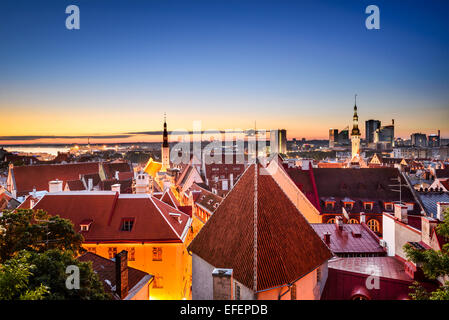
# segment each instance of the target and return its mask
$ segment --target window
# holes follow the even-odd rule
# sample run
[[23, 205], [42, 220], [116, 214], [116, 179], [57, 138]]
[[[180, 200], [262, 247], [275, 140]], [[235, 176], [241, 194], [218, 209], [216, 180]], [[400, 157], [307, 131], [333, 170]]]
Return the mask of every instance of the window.
[[291, 287], [291, 300], [296, 300], [297, 295], [296, 284], [293, 284]]
[[156, 275], [154, 278], [153, 284], [153, 288], [163, 288], [163, 277], [159, 275]]
[[393, 209], [393, 204], [391, 203], [385, 203], [385, 210], [390, 211], [394, 210]]
[[358, 224], [359, 223], [357, 219], [353, 219], [353, 218], [349, 220], [349, 224]]
[[370, 211], [373, 209], [373, 204], [371, 203], [364, 203], [364, 206], [365, 210]]
[[153, 259], [151, 260], [156, 261], [162, 261], [162, 248], [160, 247], [153, 247]]
[[334, 218], [330, 218], [332, 219], [327, 220], [327, 223], [331, 224], [335, 224], [336, 220]]
[[370, 229], [375, 232], [379, 232], [380, 228], [380, 226], [379, 222], [375, 219], [372, 219], [368, 220], [367, 224]]
[[81, 225], [81, 231], [88, 231], [89, 227], [88, 225]]
[[240, 287], [239, 285], [235, 283], [235, 300], [239, 300], [241, 299], [240, 294]]
[[326, 210], [330, 211], [334, 209], [334, 203], [332, 202], [326, 202], [325, 204]]
[[134, 223], [134, 219], [132, 218], [126, 218], [121, 220], [123, 221], [122, 222], [120, 230], [123, 231], [131, 231], [133, 227]]
[[87, 248], [87, 251], [92, 253], [96, 254], [96, 247], [91, 247]]
[[345, 203], [344, 202], [344, 206], [346, 210], [352, 210], [353, 206], [353, 203], [349, 202]]
[[317, 283], [321, 281], [321, 269], [319, 268], [317, 268]]
[[109, 259], [110, 259], [114, 258], [117, 253], [117, 248], [115, 247], [109, 247], [108, 250]]
[[127, 248], [128, 256], [128, 261], [135, 261], [135, 248], [133, 247], [131, 248]]

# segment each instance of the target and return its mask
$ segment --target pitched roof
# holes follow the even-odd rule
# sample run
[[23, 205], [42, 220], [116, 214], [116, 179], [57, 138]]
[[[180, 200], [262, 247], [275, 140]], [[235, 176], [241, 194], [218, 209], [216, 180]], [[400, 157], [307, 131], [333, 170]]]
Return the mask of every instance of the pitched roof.
[[50, 181], [58, 179], [64, 182], [63, 189], [65, 186], [65, 182], [71, 180], [76, 180], [80, 179], [80, 175], [98, 173], [98, 162], [87, 162], [85, 163], [55, 164], [51, 165], [43, 165], [21, 166], [12, 168], [17, 192], [17, 196], [21, 196], [26, 195], [30, 192], [32, 192], [34, 187], [38, 191], [48, 190]]
[[163, 202], [177, 209], [180, 205], [179, 201], [176, 198], [172, 192], [170, 188], [167, 188], [159, 199]]
[[[254, 245], [254, 235], [253, 231], [254, 221], [255, 203], [257, 203], [257, 290], [262, 290], [289, 283], [307, 274], [329, 259], [332, 254], [307, 221], [288, 198], [269, 174], [260, 175], [255, 173], [255, 165], [251, 165], [242, 176], [189, 246], [189, 250], [215, 267], [230, 268], [234, 269], [234, 278], [249, 288], [253, 288]], [[257, 189], [254, 182], [257, 181]], [[257, 193], [257, 201], [254, 200]]]
[[332, 252], [336, 254], [367, 254], [386, 255], [386, 252], [384, 248], [379, 245], [379, 240], [366, 225], [360, 224], [343, 224], [343, 230], [339, 230], [336, 224], [311, 224], [311, 225], [318, 235], [323, 239], [326, 232], [330, 233], [330, 242], [329, 246]]
[[[118, 194], [114, 192], [62, 192], [47, 194], [34, 206], [34, 209], [42, 209], [50, 213], [72, 221], [76, 230], [80, 230], [80, 223], [88, 218], [93, 222], [88, 232], [82, 232], [86, 242], [184, 242], [186, 231], [192, 221], [188, 215], [148, 195], [138, 195]], [[131, 231], [121, 231], [122, 220], [126, 218], [135, 219]], [[170, 213], [179, 214], [180, 222], [177, 217], [172, 217]]]
[[435, 170], [435, 174], [436, 178], [449, 178], [449, 166], [442, 169], [437, 169]]
[[113, 179], [115, 178], [115, 174], [118, 170], [119, 173], [128, 172], [133, 172], [131, 165], [127, 162], [102, 162], [101, 164], [104, 170], [105, 175], [107, 180]]
[[70, 181], [66, 181], [66, 185], [69, 189], [71, 191], [79, 191], [86, 190], [86, 189], [83, 182], [80, 180], [68, 180]]
[[449, 194], [444, 192], [419, 192], [417, 193], [424, 207], [426, 214], [434, 218], [437, 218], [437, 202], [449, 202]]
[[[119, 299], [114, 290], [113, 289], [116, 285], [116, 266], [114, 260], [107, 259], [91, 252], [87, 252], [77, 258], [77, 260], [84, 262], [88, 261], [92, 262], [92, 268], [98, 276], [104, 287], [105, 291], [111, 295], [115, 299]], [[128, 266], [128, 292], [131, 292], [134, 288], [138, 286], [140, 281], [144, 280], [150, 281], [153, 276], [147, 273], [137, 269]]]

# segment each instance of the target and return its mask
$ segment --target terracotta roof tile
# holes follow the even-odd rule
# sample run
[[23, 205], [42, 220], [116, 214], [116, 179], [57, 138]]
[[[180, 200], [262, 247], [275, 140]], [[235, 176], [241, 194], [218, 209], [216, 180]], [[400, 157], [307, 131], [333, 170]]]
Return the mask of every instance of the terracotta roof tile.
[[[257, 174], [257, 209], [258, 221], [257, 262], [257, 290], [266, 289], [289, 283], [310, 272], [332, 257], [332, 254], [307, 221], [283, 192], [270, 175], [263, 175]], [[234, 269], [234, 278], [249, 288], [253, 288], [253, 239], [255, 182], [255, 164], [248, 168], [240, 179], [189, 246], [189, 250], [215, 267], [228, 268]]]

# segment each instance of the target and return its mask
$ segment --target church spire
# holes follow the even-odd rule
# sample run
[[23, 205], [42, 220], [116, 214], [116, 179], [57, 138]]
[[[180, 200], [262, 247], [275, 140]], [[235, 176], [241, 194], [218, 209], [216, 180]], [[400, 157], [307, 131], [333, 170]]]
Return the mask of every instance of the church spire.
[[356, 135], [360, 136], [360, 131], [358, 127], [358, 121], [357, 106], [356, 102], [357, 104], [356, 97], [357, 99], [357, 94], [355, 94], [355, 103], [354, 107], [353, 124], [353, 128], [351, 134], [352, 136]]
[[168, 147], [168, 136], [166, 120], [166, 115], [164, 112], [164, 122], [163, 139], [163, 143], [162, 147]]

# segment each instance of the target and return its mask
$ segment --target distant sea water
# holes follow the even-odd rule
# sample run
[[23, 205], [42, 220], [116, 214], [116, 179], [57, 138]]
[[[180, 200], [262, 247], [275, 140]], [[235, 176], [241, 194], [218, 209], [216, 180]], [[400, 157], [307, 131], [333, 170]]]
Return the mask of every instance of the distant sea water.
[[67, 152], [69, 151], [69, 147], [56, 147], [36, 146], [16, 146], [18, 147], [12, 146], [8, 146], [4, 148], [9, 152], [16, 152], [37, 153], [45, 153], [50, 154], [55, 156], [60, 152]]

